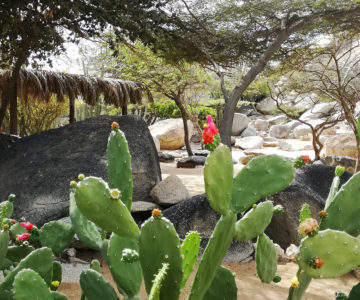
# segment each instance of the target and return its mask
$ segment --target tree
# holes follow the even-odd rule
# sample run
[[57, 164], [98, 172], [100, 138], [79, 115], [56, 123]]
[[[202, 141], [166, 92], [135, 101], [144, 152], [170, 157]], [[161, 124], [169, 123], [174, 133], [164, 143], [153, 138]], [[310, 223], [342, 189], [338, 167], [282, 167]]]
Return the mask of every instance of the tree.
[[[10, 68], [13, 72], [8, 81], [7, 88], [3, 94], [0, 111], [0, 127], [10, 102], [10, 131], [15, 134], [17, 130], [17, 91], [16, 84], [21, 66], [31, 63], [36, 66], [47, 60], [47, 63], [52, 64], [48, 59], [50, 53], [56, 54], [63, 50], [63, 44], [65, 40], [76, 41], [79, 37], [100, 35], [109, 26], [113, 27], [119, 39], [126, 36], [132, 39], [142, 36], [150, 41], [154, 29], [161, 20], [161, 14], [157, 14], [156, 4], [159, 8], [163, 4], [155, 0], [143, 0], [129, 1], [115, 0], [111, 1], [85, 0], [70, 1], [64, 0], [35, 0], [31, 1], [16, 0], [12, 1], [1, 1], [0, 6], [0, 68]], [[74, 104], [70, 103], [70, 110]]]
[[251, 83], [266, 67], [270, 61], [280, 59], [290, 53], [293, 49], [309, 42], [315, 37], [326, 33], [346, 30], [350, 29], [357, 30], [360, 20], [360, 3], [355, 0], [339, 1], [341, 0], [317, 1], [270, 0], [228, 1], [218, 0], [214, 6], [213, 1], [192, 0], [194, 1], [181, 0], [169, 8], [169, 21], [174, 25], [167, 28], [175, 36], [182, 34], [181, 45], [193, 45], [192, 51], [184, 52], [182, 47], [178, 48], [175, 37], [169, 40], [161, 39], [157, 43], [154, 50], [159, 49], [168, 54], [168, 58], [174, 60], [178, 57], [186, 57], [191, 60], [195, 60], [212, 67], [221, 79], [225, 68], [238, 64], [245, 65], [247, 70], [242, 78], [230, 93], [224, 92], [225, 103], [224, 116], [220, 129], [221, 139], [225, 144], [230, 145], [230, 136], [235, 108], [243, 93]]
[[[129, 80], [136, 80], [148, 88], [154, 95], [159, 94], [168, 98], [174, 101], [180, 110], [184, 126], [185, 142], [186, 148], [189, 156], [193, 155], [190, 145], [189, 140], [190, 139], [188, 130], [187, 119], [189, 118], [194, 122], [194, 126], [198, 126], [196, 117], [187, 109], [189, 104], [188, 98], [194, 93], [204, 88], [205, 82], [209, 79], [208, 75], [200, 66], [183, 61], [176, 64], [170, 64], [165, 60], [151, 51], [152, 50], [138, 41], [134, 44], [121, 44], [118, 48], [116, 55], [104, 72], [115, 78], [123, 78]], [[106, 54], [104, 59], [108, 58], [108, 54]]]
[[354, 171], [360, 171], [360, 143], [358, 137], [357, 118], [355, 114], [356, 105], [360, 103], [360, 61], [359, 57], [360, 49], [360, 35], [352, 35], [340, 38], [335, 36], [328, 45], [322, 48], [311, 48], [304, 51], [300, 51], [284, 62], [285, 68], [292, 68], [294, 73], [303, 73], [301, 77], [297, 76], [296, 84], [301, 87], [312, 91], [323, 99], [336, 103], [338, 110], [337, 114], [332, 118], [331, 122], [337, 122], [345, 119], [349, 124], [353, 132], [357, 147], [357, 164]]

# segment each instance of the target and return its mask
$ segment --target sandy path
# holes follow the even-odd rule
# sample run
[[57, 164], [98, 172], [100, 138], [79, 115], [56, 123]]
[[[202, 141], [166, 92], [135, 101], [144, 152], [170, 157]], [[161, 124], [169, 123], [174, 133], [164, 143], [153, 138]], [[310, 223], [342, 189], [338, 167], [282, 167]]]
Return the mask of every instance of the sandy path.
[[[247, 263], [224, 263], [224, 266], [231, 269], [236, 275], [236, 282], [238, 289], [238, 299], [241, 300], [279, 300], [287, 298], [290, 282], [297, 270], [297, 265], [293, 263], [278, 266], [278, 272], [282, 278], [281, 283], [262, 284], [256, 274], [255, 261]], [[313, 280], [308, 288], [303, 300], [333, 300], [336, 291], [340, 289], [347, 293], [351, 290], [351, 287], [358, 283], [353, 275], [349, 274], [340, 278], [334, 279]], [[69, 300], [76, 300], [80, 299], [81, 292], [79, 284], [67, 283], [62, 283], [58, 291], [67, 294]], [[185, 300], [190, 289], [190, 285], [194, 274], [192, 274], [188, 283], [181, 296], [180, 300]], [[106, 268], [102, 268], [102, 272], [107, 279], [112, 282], [110, 271]], [[144, 299], [148, 299], [143, 285], [140, 294]]]

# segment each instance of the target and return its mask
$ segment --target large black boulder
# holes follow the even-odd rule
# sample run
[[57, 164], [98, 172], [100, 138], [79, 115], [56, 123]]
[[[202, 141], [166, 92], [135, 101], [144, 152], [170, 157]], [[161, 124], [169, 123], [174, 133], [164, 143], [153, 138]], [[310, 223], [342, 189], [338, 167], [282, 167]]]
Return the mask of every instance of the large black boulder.
[[[221, 216], [211, 208], [205, 194], [201, 194], [181, 202], [163, 211], [163, 216], [169, 219], [173, 223], [176, 230], [180, 237], [180, 238], [184, 238], [187, 232], [191, 231], [195, 231], [199, 232], [201, 237], [200, 254], [203, 252], [209, 240], [218, 220]], [[230, 262], [245, 262], [251, 259], [254, 251], [251, 241], [243, 242], [237, 242], [234, 239], [225, 256], [224, 260]]]
[[0, 149], [0, 196], [4, 199], [11, 193], [16, 194], [14, 217], [18, 218], [22, 216], [40, 226], [45, 222], [63, 217], [68, 214], [69, 198], [69, 180], [76, 180], [79, 173], [101, 177], [107, 181], [107, 163], [106, 154], [107, 142], [112, 122], [116, 121], [127, 138], [132, 159], [132, 165], [134, 188], [133, 201], [151, 201], [149, 194], [152, 188], [161, 181], [161, 172], [154, 143], [146, 124], [140, 117], [134, 116], [115, 117], [107, 116], [101, 116], [65, 126], [61, 128], [50, 130], [20, 139], [7, 149]]
[[[297, 231], [299, 223], [299, 213], [303, 203], [308, 203], [310, 207], [313, 217], [318, 219], [318, 212], [323, 209], [334, 177], [335, 167], [317, 164], [307, 165], [302, 168], [297, 170], [295, 178], [290, 186], [275, 195], [267, 198], [273, 200], [275, 204], [281, 204], [284, 208], [284, 214], [274, 216], [266, 232], [270, 237], [285, 250], [290, 244], [299, 244], [301, 239]], [[345, 172], [341, 177], [341, 185], [347, 181], [351, 177], [351, 173]]]

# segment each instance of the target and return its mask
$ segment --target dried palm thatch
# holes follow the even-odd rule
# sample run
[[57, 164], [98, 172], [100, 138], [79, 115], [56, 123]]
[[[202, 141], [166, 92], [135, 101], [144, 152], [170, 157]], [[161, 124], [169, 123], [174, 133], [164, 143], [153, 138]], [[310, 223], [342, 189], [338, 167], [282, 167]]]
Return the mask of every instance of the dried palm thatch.
[[[52, 95], [56, 95], [57, 101], [62, 102], [67, 98], [72, 102], [80, 96], [86, 104], [93, 105], [100, 101], [100, 96], [103, 95], [105, 103], [111, 105], [118, 107], [123, 107], [130, 103], [135, 104], [141, 104], [145, 94], [149, 101], [153, 102], [151, 94], [148, 90], [139, 83], [135, 82], [116, 79], [109, 79], [83, 76], [79, 75], [48, 71], [26, 70], [21, 70], [17, 84], [17, 96], [27, 102], [36, 99], [47, 102], [49, 101]], [[5, 90], [9, 78], [11, 74], [11, 70], [0, 70], [0, 98]]]

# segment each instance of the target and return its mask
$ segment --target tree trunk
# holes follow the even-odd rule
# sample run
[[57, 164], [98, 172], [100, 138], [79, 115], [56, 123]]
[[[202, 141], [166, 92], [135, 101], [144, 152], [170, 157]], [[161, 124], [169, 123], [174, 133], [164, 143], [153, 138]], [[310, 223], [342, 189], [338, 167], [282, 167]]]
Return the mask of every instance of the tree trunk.
[[17, 102], [17, 84], [16, 82], [14, 87], [13, 87], [10, 99], [10, 129], [10, 134], [12, 134], [17, 135], [18, 131], [18, 125]]
[[127, 104], [125, 104], [121, 107], [122, 113], [123, 117], [124, 116], [128, 114], [127, 111]]
[[[17, 125], [17, 102], [17, 93], [16, 86], [20, 71], [22, 66], [26, 61], [28, 54], [28, 48], [24, 47], [15, 64], [10, 77], [9, 77], [6, 88], [2, 96], [1, 102], [0, 113], [0, 128], [3, 122], [8, 105], [12, 102], [12, 114], [10, 114], [10, 120], [12, 120], [10, 127], [10, 131], [15, 131], [14, 126]], [[16, 111], [14, 110], [16, 106]], [[16, 118], [16, 121], [13, 119]], [[17, 127], [16, 130], [17, 132]]]
[[186, 110], [182, 103], [180, 99], [180, 96], [174, 97], [174, 99], [176, 104], [180, 110], [183, 122], [184, 130], [184, 134], [185, 144], [188, 155], [189, 156], [193, 156], [193, 153], [190, 145], [189, 138], [189, 134], [187, 120], [187, 115]]
[[75, 117], [75, 100], [70, 98], [69, 101], [69, 123], [73, 123], [76, 122]]
[[243, 93], [250, 84], [251, 84], [258, 74], [262, 72], [271, 58], [281, 47], [284, 41], [286, 41], [289, 36], [292, 32], [291, 31], [281, 30], [274, 41], [269, 47], [261, 56], [256, 64], [252, 67], [250, 69], [237, 85], [232, 92], [227, 102], [225, 103], [223, 119], [220, 126], [220, 134], [222, 142], [229, 147], [231, 147], [231, 130], [236, 106]]

